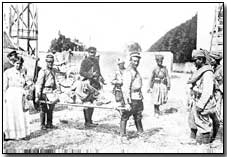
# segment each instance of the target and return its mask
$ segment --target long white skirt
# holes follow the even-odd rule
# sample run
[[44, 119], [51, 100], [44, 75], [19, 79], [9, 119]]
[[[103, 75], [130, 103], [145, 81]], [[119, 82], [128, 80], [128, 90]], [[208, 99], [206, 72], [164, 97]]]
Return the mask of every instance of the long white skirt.
[[152, 92], [152, 98], [153, 104], [158, 105], [162, 105], [166, 103], [168, 98], [168, 93], [167, 86], [165, 84], [159, 83], [154, 83], [153, 89]]
[[3, 130], [5, 134], [6, 139], [18, 139], [23, 138], [30, 134], [29, 123], [28, 116], [29, 118], [29, 112], [23, 112], [23, 108], [22, 104], [24, 103], [23, 98], [24, 92], [23, 88], [15, 87], [9, 87], [6, 92], [5, 95], [3, 110]]

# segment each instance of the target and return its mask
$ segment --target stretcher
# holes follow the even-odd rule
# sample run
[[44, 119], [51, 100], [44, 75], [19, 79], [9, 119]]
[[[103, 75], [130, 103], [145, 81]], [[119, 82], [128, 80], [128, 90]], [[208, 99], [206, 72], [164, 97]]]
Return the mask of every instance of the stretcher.
[[[100, 105], [97, 105], [97, 103], [88, 103], [90, 102], [86, 103], [88, 102], [84, 103], [80, 103], [64, 102], [59, 102], [54, 105], [57, 105], [69, 106], [76, 107], [90, 107], [95, 108], [106, 109], [121, 110], [125, 109], [125, 107], [119, 105], [121, 104], [116, 102], [111, 102]], [[47, 101], [40, 101], [40, 103], [53, 104], [53, 102]]]

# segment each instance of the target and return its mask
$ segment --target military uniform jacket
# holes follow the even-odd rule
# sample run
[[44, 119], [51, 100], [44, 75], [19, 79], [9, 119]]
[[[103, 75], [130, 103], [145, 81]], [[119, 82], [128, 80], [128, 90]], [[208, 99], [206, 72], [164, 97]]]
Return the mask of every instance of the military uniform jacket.
[[80, 71], [80, 75], [86, 79], [83, 80], [90, 80], [91, 85], [97, 89], [100, 89], [100, 80], [103, 79], [102, 74], [101, 76], [100, 70], [99, 61], [97, 57], [94, 58], [88, 57], [86, 58], [82, 61]]
[[161, 83], [165, 84], [169, 89], [170, 87], [170, 81], [167, 68], [164, 66], [160, 66], [162, 67], [157, 66], [152, 72], [150, 83], [150, 88], [153, 88], [154, 83]]
[[200, 75], [198, 75], [197, 79], [195, 79], [195, 84], [192, 90], [194, 90], [193, 91], [195, 98], [196, 103], [195, 101], [196, 106], [204, 110], [205, 111], [210, 111], [214, 109], [216, 105], [214, 99], [213, 95], [214, 85], [214, 75], [212, 70], [210, 66], [208, 65], [206, 65], [200, 69], [205, 69], [202, 71], [199, 70], [195, 71], [200, 73]]
[[51, 69], [41, 69], [38, 75], [38, 78], [36, 84], [36, 96], [41, 96], [43, 94], [48, 93], [52, 93], [56, 88], [56, 80], [55, 76], [56, 72], [54, 69], [50, 70]]
[[143, 99], [142, 90], [141, 92], [142, 84], [142, 78], [138, 71], [137, 70], [132, 68], [133, 67], [130, 67], [126, 69], [123, 75], [123, 84], [122, 88], [124, 99], [128, 101], [129, 104], [131, 101], [132, 100], [141, 100]]

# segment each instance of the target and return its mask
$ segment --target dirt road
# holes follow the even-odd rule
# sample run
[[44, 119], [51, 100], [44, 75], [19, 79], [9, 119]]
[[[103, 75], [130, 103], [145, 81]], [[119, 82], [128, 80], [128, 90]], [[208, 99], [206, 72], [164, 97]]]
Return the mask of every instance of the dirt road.
[[[99, 123], [98, 127], [90, 129], [85, 129], [83, 124], [84, 122], [82, 108], [73, 107], [69, 107], [63, 110], [54, 112], [54, 123], [58, 128], [53, 130], [41, 131], [39, 129], [39, 114], [37, 113], [31, 115], [31, 128], [32, 132], [30, 138], [27, 140], [13, 141], [6, 141], [3, 143], [4, 149], [10, 152], [13, 149], [17, 149], [17, 152], [29, 150], [34, 153], [38, 152], [46, 152], [77, 153], [158, 153], [223, 153], [223, 127], [220, 128], [217, 139], [211, 144], [207, 146], [200, 145], [196, 145], [194, 141], [189, 138], [189, 130], [187, 120], [188, 116], [187, 107], [185, 103], [186, 94], [185, 93], [185, 83], [189, 75], [181, 74], [173, 74], [171, 79], [172, 83], [172, 87], [169, 96], [169, 100], [167, 104], [161, 108], [163, 115], [158, 118], [153, 117], [153, 108], [149, 95], [144, 92], [145, 101], [144, 99], [143, 125], [145, 132], [143, 136], [138, 137], [136, 133], [136, 128], [132, 119], [132, 118], [128, 121], [127, 128], [128, 140], [122, 141], [119, 135], [119, 128], [120, 116], [117, 110], [99, 109], [95, 109], [93, 120]], [[60, 120], [65, 120], [63, 124]]]

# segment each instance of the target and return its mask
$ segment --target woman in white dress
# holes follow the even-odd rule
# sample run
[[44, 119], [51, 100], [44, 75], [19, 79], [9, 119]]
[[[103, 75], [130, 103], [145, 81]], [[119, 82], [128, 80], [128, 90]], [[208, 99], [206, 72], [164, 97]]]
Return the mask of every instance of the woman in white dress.
[[3, 76], [4, 82], [3, 86], [4, 92], [3, 116], [3, 130], [5, 135], [5, 139], [16, 139], [16, 140], [25, 138], [26, 136], [30, 134], [28, 116], [28, 109], [25, 102], [25, 91], [24, 87], [26, 86], [26, 71], [22, 66], [24, 61], [22, 57], [18, 57], [17, 61], [14, 63], [14, 67], [10, 68], [5, 71]]

